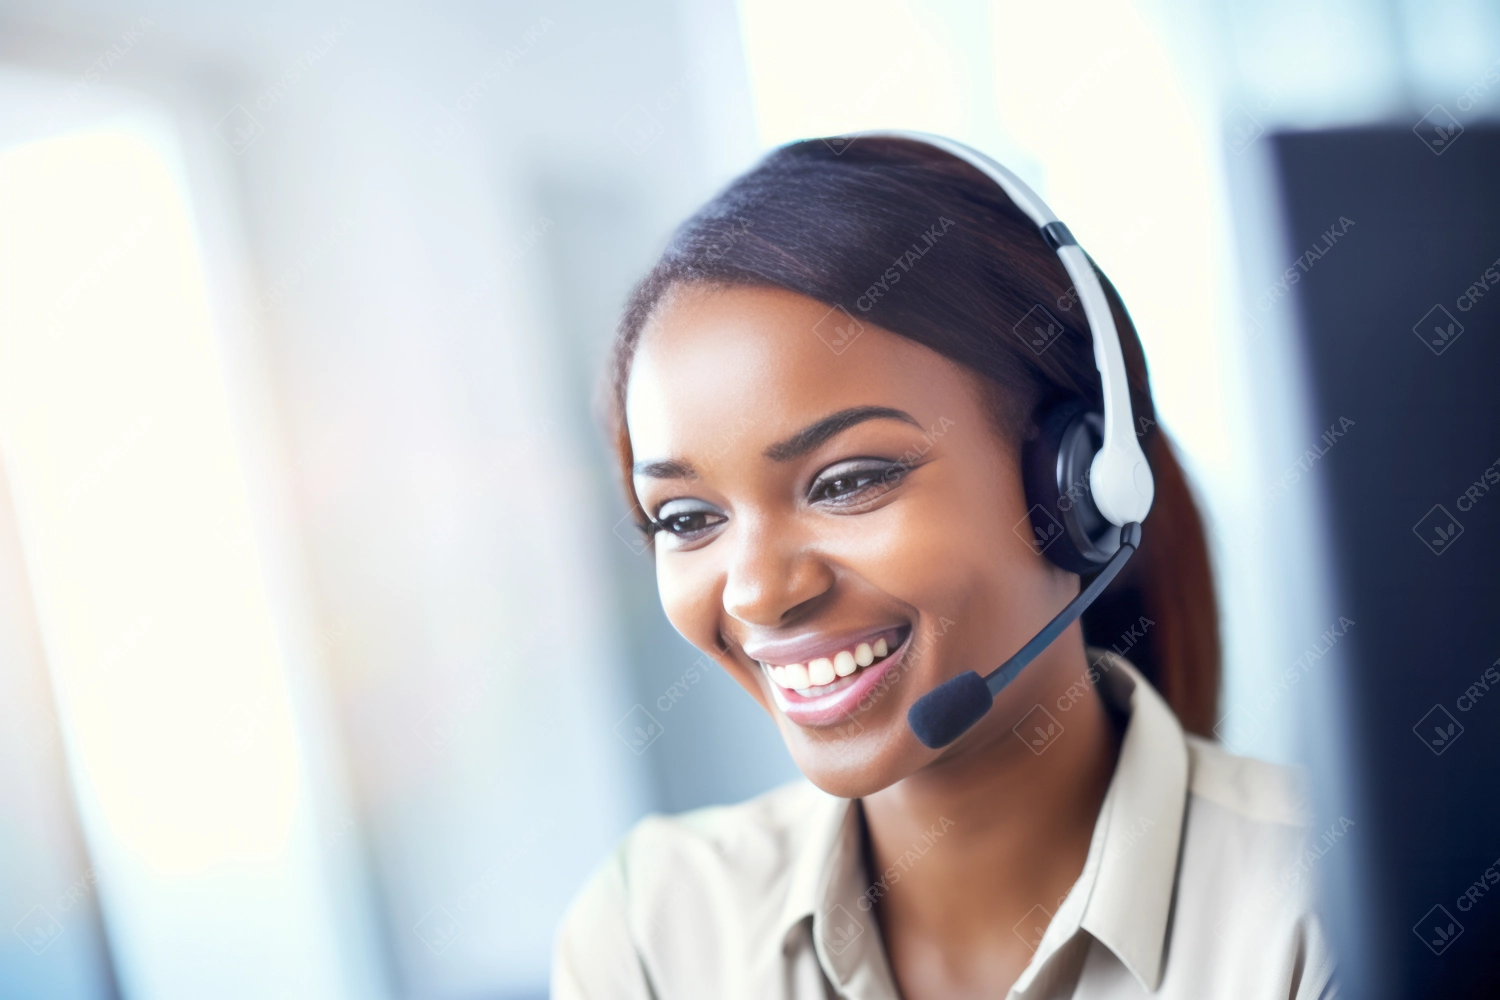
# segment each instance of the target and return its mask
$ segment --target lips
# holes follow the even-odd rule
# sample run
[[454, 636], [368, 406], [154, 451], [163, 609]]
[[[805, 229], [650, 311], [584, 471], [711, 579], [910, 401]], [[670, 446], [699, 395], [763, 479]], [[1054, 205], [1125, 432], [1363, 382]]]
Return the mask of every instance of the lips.
[[850, 715], [866, 695], [902, 656], [912, 631], [909, 625], [880, 630], [853, 641], [847, 639], [817, 644], [821, 649], [804, 642], [803, 648], [812, 648], [823, 655], [808, 658], [808, 663], [774, 664], [761, 660], [761, 666], [770, 681], [773, 697], [782, 711], [792, 721], [803, 726], [821, 726], [840, 721]]
[[805, 645], [816, 654], [807, 657], [805, 663], [800, 661], [786, 664], [776, 664], [764, 659], [762, 661], [775, 684], [782, 688], [816, 695], [824, 693], [823, 688], [835, 684], [838, 678], [846, 678], [886, 657], [898, 642], [900, 629], [892, 628], [873, 634], [844, 642], [823, 643], [821, 647]]

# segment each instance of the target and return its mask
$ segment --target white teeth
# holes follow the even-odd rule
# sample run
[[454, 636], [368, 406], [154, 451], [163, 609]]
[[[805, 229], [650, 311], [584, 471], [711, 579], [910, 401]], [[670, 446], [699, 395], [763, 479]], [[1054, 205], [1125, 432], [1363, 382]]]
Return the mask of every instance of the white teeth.
[[889, 648], [886, 638], [879, 638], [873, 645], [862, 641], [852, 650], [841, 650], [832, 657], [815, 658], [804, 665], [799, 663], [783, 666], [763, 664], [775, 684], [782, 688], [795, 690], [805, 695], [815, 696], [824, 693], [820, 690], [838, 679], [851, 676], [859, 669], [887, 656]]
[[828, 657], [811, 660], [807, 665], [808, 675], [813, 686], [820, 686], [832, 683], [835, 678], [835, 673], [833, 663]]

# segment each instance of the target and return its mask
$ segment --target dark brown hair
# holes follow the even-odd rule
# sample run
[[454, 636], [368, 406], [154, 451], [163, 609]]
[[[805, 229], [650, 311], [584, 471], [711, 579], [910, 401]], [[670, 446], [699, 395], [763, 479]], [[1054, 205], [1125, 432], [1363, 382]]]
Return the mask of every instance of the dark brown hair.
[[[967, 163], [920, 142], [867, 138], [839, 150], [817, 139], [780, 148], [736, 180], [679, 227], [657, 263], [634, 288], [614, 344], [606, 409], [627, 496], [638, 513], [631, 479], [632, 453], [624, 416], [625, 390], [636, 345], [650, 315], [675, 287], [689, 285], [777, 287], [802, 294], [934, 350], [983, 377], [991, 388], [997, 426], [1019, 441], [1033, 432], [1037, 411], [1063, 399], [1081, 397], [1097, 407], [1101, 393], [1088, 327], [1065, 270], [1032, 223], [993, 182]], [[1143, 544], [1126, 568], [1082, 619], [1087, 642], [1128, 655], [1164, 696], [1187, 730], [1208, 736], [1216, 716], [1220, 671], [1219, 629], [1215, 593], [1202, 521], [1174, 451], [1155, 418], [1145, 359], [1137, 333], [1113, 285], [1097, 269], [1120, 334], [1138, 435], [1156, 480], [1156, 500], [1143, 526]], [[1039, 306], [1063, 331], [1040, 346], [1019, 331], [1035, 326]]]

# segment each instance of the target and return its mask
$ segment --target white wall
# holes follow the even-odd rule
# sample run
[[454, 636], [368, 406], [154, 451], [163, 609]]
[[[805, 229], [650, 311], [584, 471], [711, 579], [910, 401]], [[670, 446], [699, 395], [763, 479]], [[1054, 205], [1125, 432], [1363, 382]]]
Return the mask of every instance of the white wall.
[[[248, 478], [298, 737], [318, 860], [300, 873], [332, 908], [339, 942], [330, 956], [348, 995], [452, 996], [530, 994], [544, 989], [552, 931], [568, 898], [632, 820], [647, 809], [749, 795], [791, 774], [778, 738], [726, 681], [707, 681], [665, 721], [663, 738], [638, 756], [615, 730], [637, 703], [651, 704], [694, 658], [648, 601], [651, 568], [610, 530], [621, 515], [584, 393], [624, 293], [679, 218], [746, 163], [755, 149], [732, 9], [726, 4], [526, 4], [364, 9], [334, 5], [165, 4], [143, 14], [69, 0], [0, 8], [0, 62], [48, 76], [90, 99], [112, 96], [158, 110], [178, 132], [230, 398], [241, 433], [235, 460]], [[130, 943], [142, 900], [102, 880], [127, 996], [169, 996], [214, 954], [254, 960], [244, 899], [222, 891], [215, 913], [183, 909], [196, 954], [140, 956]], [[108, 854], [110, 831], [85, 823], [92, 854]], [[26, 127], [45, 133], [50, 110]]]

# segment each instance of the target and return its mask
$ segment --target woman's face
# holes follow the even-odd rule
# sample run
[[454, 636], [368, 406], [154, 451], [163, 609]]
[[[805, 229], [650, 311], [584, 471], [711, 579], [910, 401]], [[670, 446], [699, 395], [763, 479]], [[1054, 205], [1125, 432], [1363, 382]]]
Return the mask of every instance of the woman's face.
[[690, 642], [711, 655], [772, 715], [803, 773], [828, 792], [848, 797], [866, 796], [915, 772], [942, 755], [961, 753], [1004, 735], [1040, 698], [1026, 671], [980, 725], [944, 752], [924, 748], [906, 726], [907, 709], [925, 692], [965, 670], [990, 671], [1029, 639], [1077, 590], [1077, 578], [1051, 565], [1031, 549], [1017, 443], [998, 432], [975, 377], [931, 350], [869, 324], [837, 354], [819, 335], [840, 318], [820, 302], [781, 289], [683, 288], [665, 300], [643, 334], [628, 383], [626, 411], [640, 505], [659, 524], [655, 552], [660, 596], [670, 621]]

